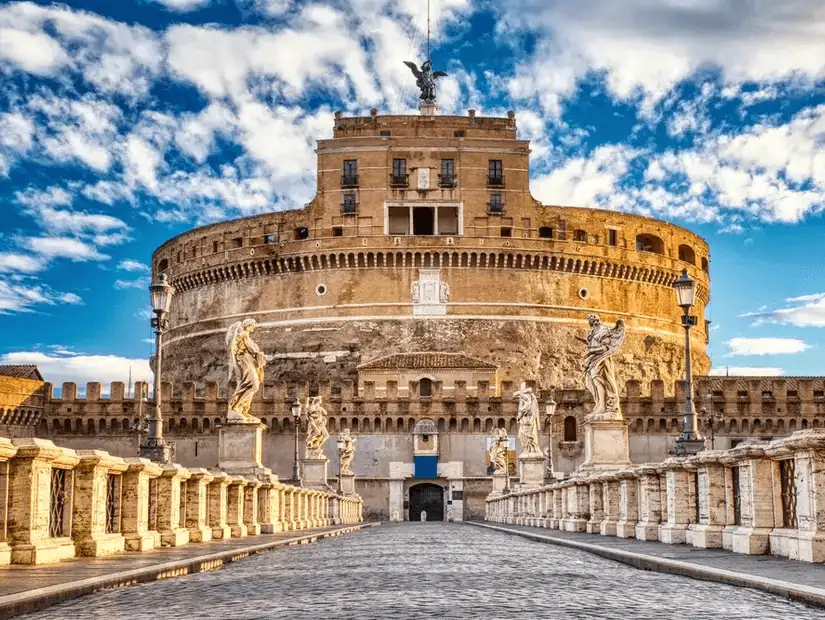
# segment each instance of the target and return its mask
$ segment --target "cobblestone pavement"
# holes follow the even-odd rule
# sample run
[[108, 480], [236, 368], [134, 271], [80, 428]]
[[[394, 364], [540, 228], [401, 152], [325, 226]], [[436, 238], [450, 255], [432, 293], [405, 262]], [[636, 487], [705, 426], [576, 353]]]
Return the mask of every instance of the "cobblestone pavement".
[[418, 523], [383, 526], [310, 545], [290, 547], [239, 562], [217, 571], [100, 593], [65, 603], [25, 617], [30, 620], [132, 620], [288, 618], [298, 620], [344, 619], [491, 619], [504, 618], [677, 620], [715, 618], [730, 620], [783, 619], [805, 620], [825, 617], [821, 610], [751, 590], [638, 570], [575, 550], [538, 543], [510, 535], [458, 524]]

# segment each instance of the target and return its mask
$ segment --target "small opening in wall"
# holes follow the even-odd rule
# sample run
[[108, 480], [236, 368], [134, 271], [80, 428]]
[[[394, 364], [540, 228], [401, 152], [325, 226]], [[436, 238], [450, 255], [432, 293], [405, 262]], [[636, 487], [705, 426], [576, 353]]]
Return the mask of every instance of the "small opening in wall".
[[318, 284], [316, 288], [316, 294], [320, 296], [321, 296], [325, 295], [327, 291], [327, 287], [323, 284]]
[[422, 435], [422, 437], [421, 438], [423, 443], [429, 442], [429, 435]]
[[295, 229], [295, 240], [306, 240], [309, 236], [309, 230], [306, 226], [302, 226]]
[[332, 233], [333, 237], [342, 237], [343, 235], [343, 227], [339, 226], [337, 226], [332, 228]]
[[501, 227], [500, 234], [501, 237], [512, 237], [512, 228], [508, 227]]
[[541, 226], [543, 227], [539, 227], [538, 232], [540, 238], [553, 238], [553, 231], [552, 227]]
[[578, 292], [579, 297], [582, 299], [586, 299], [589, 297], [589, 293], [588, 289], [584, 288], [580, 288]]

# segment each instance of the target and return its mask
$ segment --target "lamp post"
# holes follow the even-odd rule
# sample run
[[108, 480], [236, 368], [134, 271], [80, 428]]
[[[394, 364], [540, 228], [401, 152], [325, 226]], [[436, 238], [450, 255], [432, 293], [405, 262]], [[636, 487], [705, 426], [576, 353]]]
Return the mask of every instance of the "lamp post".
[[553, 444], [554, 440], [553, 435], [553, 421], [556, 413], [557, 405], [551, 394], [550, 400], [546, 405], [546, 415], [549, 421], [549, 438], [544, 478], [545, 484], [552, 482], [555, 478], [553, 464]]
[[151, 325], [156, 335], [156, 345], [154, 371], [154, 406], [149, 417], [147, 439], [140, 445], [140, 456], [161, 463], [166, 463], [171, 461], [174, 446], [163, 439], [163, 432], [161, 406], [162, 342], [163, 335], [169, 330], [168, 314], [174, 289], [168, 282], [165, 274], [160, 274], [150, 286], [152, 309], [155, 316], [151, 320]]
[[143, 413], [143, 407], [144, 403], [148, 398], [148, 384], [144, 382], [137, 383], [139, 393], [135, 394], [138, 409], [137, 414], [137, 418], [132, 422], [131, 431], [137, 434], [138, 442], [138, 455], [140, 455], [141, 447], [143, 443], [143, 435], [148, 431], [148, 422]]
[[344, 442], [340, 435], [337, 440], [338, 456], [338, 473], [337, 492], [339, 496], [343, 494], [342, 475], [341, 467], [342, 461], [342, 456], [344, 448]]
[[697, 324], [697, 317], [689, 314], [695, 302], [696, 290], [696, 281], [688, 275], [687, 270], [683, 270], [681, 275], [673, 284], [676, 293], [678, 305], [682, 308], [683, 314], [681, 323], [685, 330], [685, 406], [682, 430], [676, 442], [676, 456], [689, 456], [694, 455], [704, 449], [704, 439], [698, 429], [697, 417], [693, 400], [692, 386], [690, 329]]
[[299, 437], [300, 423], [302, 412], [302, 406], [299, 399], [297, 397], [291, 406], [291, 413], [293, 418], [295, 430], [294, 441], [294, 457], [292, 478], [299, 487], [301, 483], [299, 467]]

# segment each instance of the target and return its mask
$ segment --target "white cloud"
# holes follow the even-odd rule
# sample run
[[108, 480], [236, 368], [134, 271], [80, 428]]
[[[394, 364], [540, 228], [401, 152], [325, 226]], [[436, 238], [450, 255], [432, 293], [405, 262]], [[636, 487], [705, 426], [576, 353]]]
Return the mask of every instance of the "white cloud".
[[798, 327], [825, 327], [825, 293], [819, 293], [793, 297], [786, 299], [786, 303], [795, 304], [788, 307], [771, 310], [761, 309], [756, 312], [747, 313], [740, 316], [753, 318], [755, 325], [771, 323], [790, 325]]
[[80, 261], [97, 260], [95, 261], [107, 260], [109, 257], [100, 253], [91, 245], [77, 239], [66, 237], [33, 237], [25, 240], [25, 244], [28, 248], [41, 255], [48, 258], [66, 258], [75, 261]]
[[147, 277], [145, 278], [139, 278], [135, 280], [129, 281], [121, 280], [119, 279], [114, 282], [114, 288], [121, 290], [128, 289], [133, 289], [144, 290], [148, 289], [149, 283], [149, 278]]
[[47, 353], [36, 351], [15, 351], [0, 356], [0, 364], [36, 364], [44, 378], [58, 387], [64, 382], [74, 382], [79, 384], [82, 392], [86, 382], [101, 382], [104, 393], [109, 392], [109, 384], [114, 381], [127, 382], [131, 371], [132, 381], [151, 381], [152, 375], [147, 359], [129, 358], [113, 355], [95, 355], [75, 354], [69, 351]]
[[547, 99], [572, 92], [570, 70], [578, 80], [593, 71], [604, 72], [607, 86], [616, 97], [627, 99], [641, 93], [649, 102], [660, 99], [678, 83], [708, 65], [718, 67], [727, 83], [768, 82], [792, 78], [817, 80], [823, 76], [825, 10], [819, 0], [801, 0], [792, 4], [757, 0], [755, 4], [736, 3], [731, 0], [653, 3], [648, 0], [629, 0], [619, 3], [596, 0], [569, 2], [538, 0], [516, 0], [496, 5], [501, 13], [498, 27], [503, 42], [524, 30], [538, 38], [535, 54], [523, 62], [515, 80], [528, 81], [510, 88], [527, 96]]
[[150, 267], [138, 261], [131, 259], [125, 259], [121, 260], [117, 267], [119, 270], [135, 272], [150, 272]]
[[46, 265], [45, 261], [41, 258], [19, 253], [11, 252], [0, 252], [0, 273], [15, 273], [30, 274], [38, 272], [44, 269]]
[[726, 343], [729, 349], [726, 356], [754, 356], [788, 354], [794, 354], [803, 352], [812, 346], [799, 339], [783, 338], [746, 338], [738, 337], [728, 340]]
[[212, 0], [152, 0], [155, 2], [164, 6], [171, 11], [184, 12], [200, 8], [209, 4]]
[[45, 33], [39, 32], [29, 32], [12, 28], [0, 27], [0, 61], [9, 62], [24, 71], [38, 75], [50, 75], [70, 62], [68, 57], [59, 43]]
[[735, 366], [731, 367], [720, 367], [712, 368], [708, 375], [715, 376], [781, 376], [785, 374], [784, 369], [776, 367], [744, 367]]
[[105, 214], [93, 214], [65, 209], [58, 209], [53, 207], [71, 204], [72, 196], [62, 188], [52, 187], [44, 191], [30, 189], [25, 192], [18, 192], [16, 196], [17, 202], [24, 206], [27, 213], [34, 218], [39, 226], [51, 235], [71, 234], [78, 235], [96, 235], [128, 232], [128, 226], [121, 219]]
[[82, 303], [82, 299], [74, 293], [56, 293], [46, 287], [38, 285], [33, 286], [17, 283], [11, 283], [0, 279], [0, 315], [21, 312], [30, 312], [37, 305], [76, 304]]

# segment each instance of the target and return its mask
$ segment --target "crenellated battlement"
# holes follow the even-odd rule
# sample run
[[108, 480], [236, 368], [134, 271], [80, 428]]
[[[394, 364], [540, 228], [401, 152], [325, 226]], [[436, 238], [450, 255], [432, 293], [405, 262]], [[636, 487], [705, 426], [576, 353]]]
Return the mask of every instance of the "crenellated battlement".
[[[410, 381], [406, 389], [389, 380], [385, 390], [376, 390], [374, 382], [364, 382], [361, 390], [356, 382], [347, 380], [312, 383], [267, 382], [253, 400], [252, 413], [276, 433], [294, 432], [291, 405], [297, 399], [303, 403], [310, 394], [322, 396], [328, 413], [330, 432], [346, 427], [361, 433], [407, 433], [421, 417], [432, 417], [441, 432], [485, 433], [500, 425], [516, 432], [516, 401], [512, 396], [519, 386], [513, 381], [502, 381], [496, 394], [484, 380], [472, 387], [462, 380], [449, 385], [434, 380], [430, 396], [421, 395], [419, 381]], [[747, 436], [775, 435], [825, 425], [825, 377], [699, 377], [695, 379], [695, 404], [706, 428], [712, 412], [716, 417], [714, 424], [718, 431]], [[152, 401], [127, 395], [123, 382], [111, 383], [107, 398], [98, 382], [87, 383], [84, 397], [79, 397], [76, 383], [63, 383], [60, 397], [54, 397], [52, 384], [45, 384], [48, 397], [39, 429], [41, 436], [56, 434], [78, 434], [125, 433], [138, 426], [138, 419], [148, 415]], [[169, 433], [214, 433], [221, 425], [227, 408], [227, 394], [235, 387], [209, 382], [201, 384], [186, 382], [179, 385], [161, 384], [164, 424]], [[625, 383], [622, 400], [623, 414], [634, 434], [675, 434], [680, 430], [685, 400], [684, 382], [678, 382], [667, 392], [663, 381], [652, 380], [650, 393], [643, 394], [639, 380]], [[541, 408], [549, 414], [548, 404], [556, 402], [555, 416], [545, 415], [543, 431], [563, 435], [567, 418], [573, 417], [579, 430], [592, 400], [584, 389], [539, 390]], [[138, 382], [133, 393], [140, 395], [143, 383]]]

